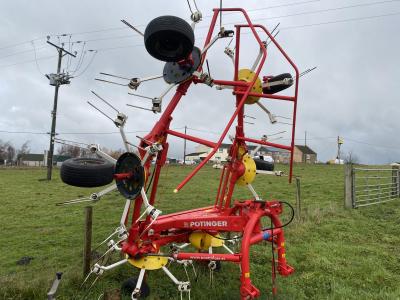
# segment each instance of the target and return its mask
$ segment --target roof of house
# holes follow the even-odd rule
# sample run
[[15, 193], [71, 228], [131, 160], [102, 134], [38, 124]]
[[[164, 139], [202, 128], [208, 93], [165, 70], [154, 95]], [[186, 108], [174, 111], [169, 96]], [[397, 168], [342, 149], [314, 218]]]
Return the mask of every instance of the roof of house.
[[[270, 147], [262, 146], [260, 149], [260, 151], [275, 152], [277, 152], [288, 151], [286, 150], [279, 149], [275, 147]], [[228, 144], [224, 143], [222, 144], [221, 144], [220, 148], [224, 149], [228, 149], [232, 144]], [[256, 145], [247, 145], [248, 150], [252, 151], [253, 150], [257, 147], [259, 147]]]
[[[44, 161], [44, 154], [34, 154], [28, 153], [30, 154], [22, 154], [18, 156], [18, 160], [19, 159], [23, 161]], [[56, 162], [63, 162], [68, 159], [72, 157], [71, 156], [63, 155], [54, 155], [53, 157], [53, 161]]]
[[195, 153], [186, 154], [186, 158], [188, 156], [198, 156], [202, 154], [206, 153], [208, 152], [193, 152]]
[[304, 154], [315, 154], [317, 153], [312, 150], [312, 149], [305, 145], [295, 145], [295, 147], [296, 147]]
[[42, 154], [33, 154], [27, 153], [29, 154], [20, 154], [18, 158], [23, 161], [43, 161], [44, 159], [44, 155]]
[[54, 155], [53, 157], [53, 161], [58, 162], [64, 162], [66, 160], [71, 158], [71, 156], [65, 155]]

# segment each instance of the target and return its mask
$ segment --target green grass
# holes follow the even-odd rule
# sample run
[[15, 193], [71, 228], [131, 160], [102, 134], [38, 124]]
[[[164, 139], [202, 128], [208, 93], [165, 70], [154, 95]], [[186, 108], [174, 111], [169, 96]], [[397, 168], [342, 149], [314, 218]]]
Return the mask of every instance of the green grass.
[[[343, 207], [343, 166], [297, 165], [294, 173], [301, 178], [302, 222], [295, 221], [285, 229], [288, 261], [297, 271], [291, 276], [286, 278], [278, 277], [278, 299], [400, 299], [400, 209], [398, 201], [346, 211]], [[79, 288], [82, 278], [83, 205], [56, 207], [55, 203], [88, 195], [97, 189], [81, 189], [65, 185], [60, 180], [56, 170], [53, 182], [39, 181], [47, 172], [43, 169], [0, 169], [0, 299], [44, 299], [57, 270], [64, 272], [57, 299], [80, 299], [85, 294]], [[177, 195], [172, 191], [192, 167], [169, 166], [164, 169], [156, 206], [165, 213], [205, 206], [213, 204], [220, 172], [209, 167], [204, 169]], [[213, 288], [209, 286], [209, 273], [204, 267], [198, 266], [199, 282], [192, 281], [192, 299], [239, 299], [239, 268], [233, 264], [223, 263], [221, 272], [215, 272]], [[98, 243], [117, 227], [125, 200], [116, 192], [102, 198], [100, 202], [94, 204], [93, 245]], [[270, 260], [271, 256], [270, 244], [264, 245], [253, 246], [251, 256], [251, 271], [252, 281], [262, 292], [261, 299], [271, 298]], [[287, 200], [294, 205], [295, 199], [295, 186], [287, 184], [287, 178], [259, 176], [254, 183], [255, 190], [265, 199]], [[119, 288], [123, 280], [139, 272], [127, 265], [108, 272], [96, 286], [88, 298], [96, 300], [105, 289]], [[172, 283], [159, 271], [152, 271], [147, 279], [152, 291], [149, 299], [176, 299], [180, 296]], [[172, 271], [180, 279], [185, 280], [186, 276], [181, 266], [172, 266]], [[35, 258], [28, 265], [22, 266], [15, 264], [23, 255]], [[250, 196], [246, 189], [238, 188], [233, 198], [242, 199]], [[283, 219], [287, 220], [289, 210], [285, 210]]]

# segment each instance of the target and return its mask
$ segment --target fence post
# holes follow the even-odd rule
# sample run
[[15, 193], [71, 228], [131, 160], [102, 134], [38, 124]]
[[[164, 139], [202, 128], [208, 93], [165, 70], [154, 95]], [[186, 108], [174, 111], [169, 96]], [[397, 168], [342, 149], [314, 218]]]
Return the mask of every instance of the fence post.
[[93, 211], [91, 206], [86, 206], [84, 212], [85, 210], [85, 220], [84, 237], [83, 258], [83, 276], [85, 277], [90, 272], [91, 256], [91, 252], [92, 230], [92, 211]]
[[397, 165], [393, 165], [392, 168], [392, 194], [391, 192], [392, 197], [399, 197], [400, 188], [399, 183], [399, 166]]
[[301, 219], [301, 197], [300, 182], [300, 178], [296, 177], [296, 208], [297, 214], [296, 216], [298, 221], [302, 220]]
[[397, 196], [399, 199], [400, 195], [400, 168], [398, 165], [397, 167]]
[[354, 202], [353, 195], [354, 197], [353, 190], [353, 183], [354, 185], [353, 176], [353, 168], [352, 164], [346, 164], [345, 167], [345, 197], [344, 202], [345, 208], [354, 208]]

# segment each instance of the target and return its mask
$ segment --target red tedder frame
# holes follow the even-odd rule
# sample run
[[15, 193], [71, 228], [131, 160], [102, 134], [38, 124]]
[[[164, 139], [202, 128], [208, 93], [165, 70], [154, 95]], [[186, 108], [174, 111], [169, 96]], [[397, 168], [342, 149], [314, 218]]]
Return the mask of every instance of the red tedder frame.
[[[271, 242], [277, 254], [277, 262], [273, 261], [274, 268], [283, 276], [289, 275], [295, 270], [286, 263], [285, 252], [284, 232], [279, 216], [282, 212], [282, 203], [278, 201], [264, 201], [253, 199], [232, 202], [232, 196], [237, 179], [242, 176], [245, 170], [241, 157], [247, 150], [246, 142], [254, 143], [284, 149], [291, 152], [289, 181], [292, 176], [293, 158], [299, 74], [297, 67], [279, 45], [271, 34], [264, 26], [252, 23], [244, 10], [239, 8], [215, 8], [209, 30], [205, 42], [205, 46], [210, 43], [218, 17], [221, 12], [241, 12], [245, 18], [247, 24], [235, 25], [236, 49], [234, 60], [234, 79], [230, 81], [213, 79], [213, 84], [233, 87], [233, 93], [236, 97], [236, 108], [217, 142], [210, 141], [171, 130], [170, 126], [173, 112], [191, 85], [204, 83], [202, 79], [195, 75], [178, 86], [174, 95], [164, 112], [149, 134], [142, 139], [139, 150], [141, 158], [145, 156], [144, 148], [153, 143], [160, 143], [164, 149], [157, 153], [152, 185], [149, 200], [150, 205], [154, 205], [161, 171], [166, 161], [168, 149], [167, 136], [172, 135], [213, 148], [204, 160], [177, 186], [175, 192], [183, 188], [194, 175], [206, 164], [219, 148], [235, 120], [237, 120], [235, 137], [229, 150], [230, 159], [221, 171], [220, 181], [216, 196], [214, 205], [160, 216], [154, 221], [149, 215], [144, 221], [135, 222], [140, 217], [143, 199], [140, 195], [133, 203], [132, 223], [129, 229], [129, 236], [122, 246], [123, 252], [132, 257], [138, 257], [160, 253], [160, 248], [171, 243], [184, 243], [189, 242], [189, 236], [194, 232], [204, 232], [214, 236], [228, 232], [235, 232], [241, 236], [240, 252], [225, 254], [214, 254], [198, 252], [174, 252], [173, 257], [177, 259], [228, 261], [241, 265], [241, 279], [240, 294], [242, 299], [252, 299], [260, 296], [260, 292], [252, 283], [250, 277], [250, 247], [254, 244], [264, 241]], [[289, 101], [293, 103], [293, 120], [291, 142], [289, 146], [246, 137], [244, 133], [244, 106], [247, 96]], [[279, 50], [295, 71], [295, 89], [294, 96], [275, 95], [250, 92], [258, 77], [267, 58], [267, 50], [260, 38], [257, 29], [267, 36]], [[241, 28], [249, 28], [254, 36], [262, 51], [262, 56], [257, 68], [252, 82], [238, 81]], [[274, 228], [263, 229], [260, 220], [265, 217], [270, 218]], [[202, 65], [208, 52], [204, 50], [198, 71], [202, 72]], [[148, 175], [150, 171], [151, 158], [143, 165]]]

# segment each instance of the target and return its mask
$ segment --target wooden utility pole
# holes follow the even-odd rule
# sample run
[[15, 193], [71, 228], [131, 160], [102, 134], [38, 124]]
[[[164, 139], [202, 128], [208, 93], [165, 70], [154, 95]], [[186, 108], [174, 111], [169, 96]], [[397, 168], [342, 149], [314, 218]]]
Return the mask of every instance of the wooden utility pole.
[[305, 131], [305, 140], [304, 145], [307, 146], [307, 131]]
[[339, 162], [338, 162], [340, 165], [340, 160], [341, 154], [340, 150], [342, 143], [343, 145], [343, 141], [340, 137], [339, 135], [337, 138], [337, 158]]
[[[184, 140], [184, 151], [183, 164], [186, 165], [186, 137]], [[185, 136], [187, 133], [187, 127], [185, 124], [184, 130]]]
[[70, 55], [74, 57], [77, 56], [60, 47], [54, 44], [49, 41], [46, 42], [57, 49], [58, 55], [57, 73], [53, 74], [45, 75], [50, 81], [50, 85], [55, 86], [55, 90], [54, 99], [53, 109], [51, 113], [52, 117], [52, 122], [50, 136], [50, 143], [49, 150], [47, 154], [47, 180], [51, 180], [52, 176], [53, 158], [55, 137], [56, 133], [55, 131], [56, 127], [57, 106], [58, 100], [58, 94], [60, 85], [64, 84], [68, 84], [70, 83], [69, 79], [72, 78], [67, 74], [61, 73], [62, 58], [66, 55]]

